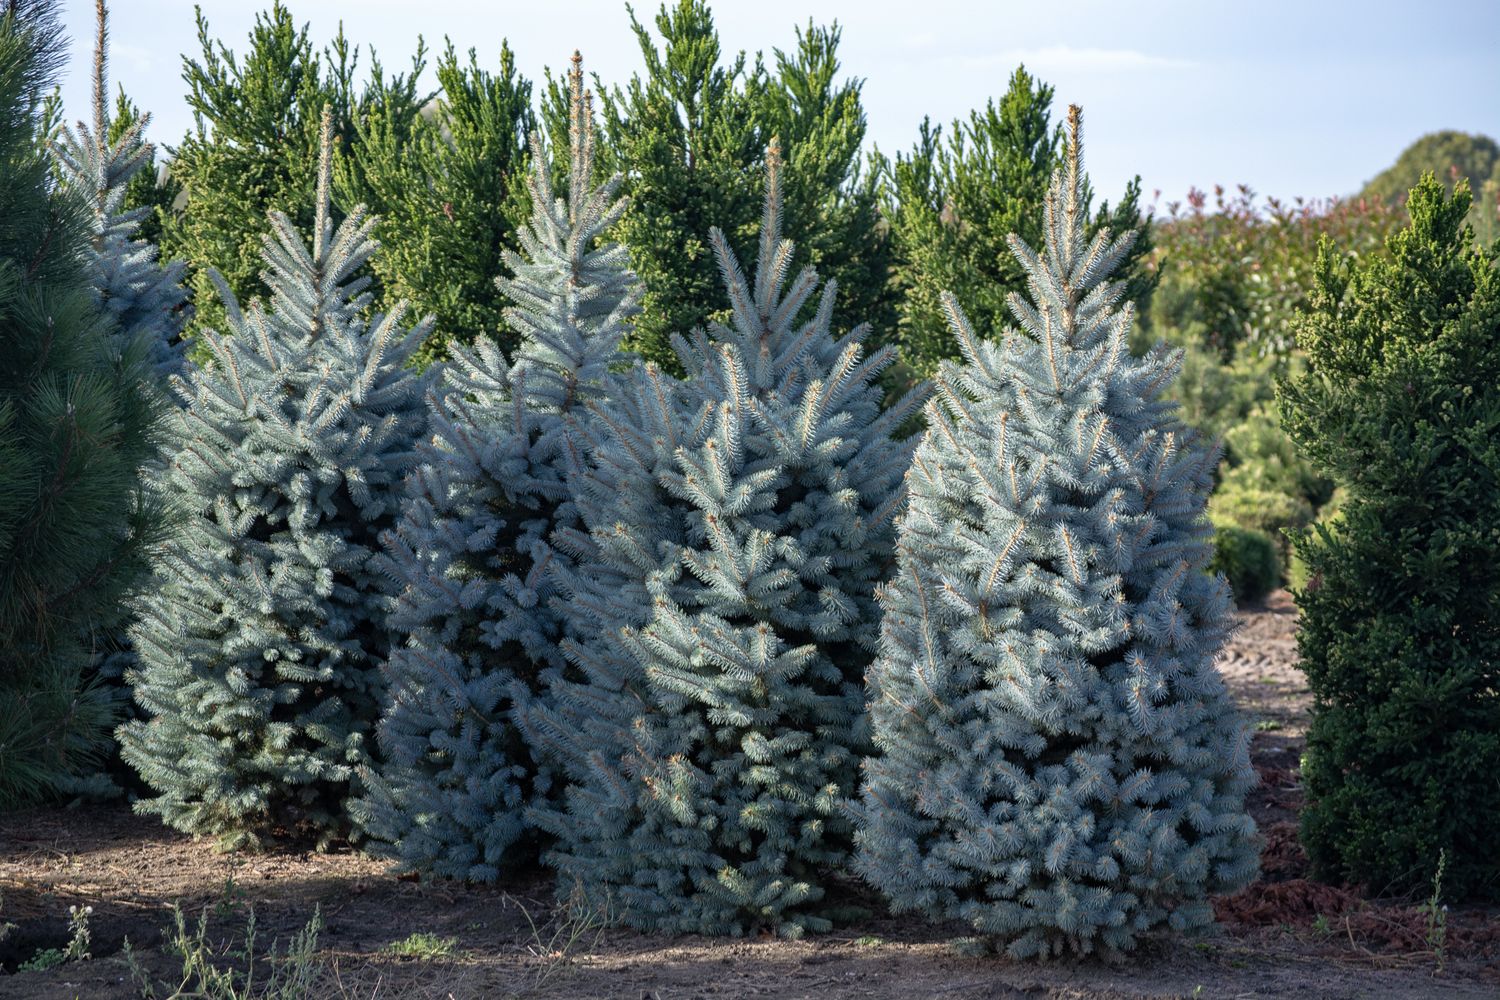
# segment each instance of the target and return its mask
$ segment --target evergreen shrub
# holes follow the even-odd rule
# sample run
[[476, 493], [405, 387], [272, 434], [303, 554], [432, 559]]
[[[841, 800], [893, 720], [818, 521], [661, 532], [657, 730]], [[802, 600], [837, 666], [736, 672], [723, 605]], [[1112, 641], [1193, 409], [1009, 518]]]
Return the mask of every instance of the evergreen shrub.
[[389, 622], [398, 635], [385, 670], [389, 689], [378, 732], [383, 761], [365, 772], [363, 793], [353, 809], [374, 853], [394, 858], [404, 870], [477, 881], [496, 880], [530, 830], [525, 811], [551, 791], [552, 777], [511, 721], [514, 705], [537, 697], [543, 668], [561, 666], [562, 615], [554, 579], [565, 556], [547, 544], [557, 530], [577, 527], [577, 514], [564, 482], [581, 449], [570, 423], [605, 401], [617, 379], [609, 369], [625, 360], [618, 349], [640, 294], [623, 247], [604, 238], [626, 207], [616, 194], [621, 178], [592, 184], [595, 136], [590, 96], [583, 91], [581, 61], [576, 54], [570, 78], [570, 167], [563, 197], [554, 197], [546, 152], [538, 141], [531, 161], [532, 217], [498, 284], [510, 327], [520, 333], [519, 348], [510, 362], [495, 341], [483, 337], [469, 349], [456, 345], [430, 400], [432, 436], [420, 445], [421, 466], [408, 480], [399, 523], [386, 537], [382, 567], [400, 588]]
[[1461, 183], [1450, 197], [1430, 174], [1410, 193], [1410, 225], [1388, 239], [1385, 255], [1349, 262], [1331, 245], [1320, 256], [1311, 308], [1298, 333], [1308, 372], [1281, 385], [1282, 412], [1291, 438], [1346, 492], [1335, 531], [1315, 529], [1296, 543], [1309, 580], [1296, 595], [1302, 612], [1299, 648], [1315, 702], [1302, 771], [1309, 799], [1302, 815], [1303, 841], [1318, 876], [1363, 883], [1376, 892], [1430, 892], [1441, 864], [1443, 892], [1453, 897], [1500, 898], [1500, 610], [1500, 310], [1500, 273], [1493, 251], [1477, 247], [1466, 221], [1470, 195]]
[[1242, 527], [1232, 520], [1215, 518], [1214, 553], [1207, 567], [1210, 573], [1222, 574], [1227, 580], [1237, 602], [1248, 603], [1260, 600], [1282, 582], [1282, 570], [1276, 542], [1263, 531]]
[[878, 374], [892, 360], [889, 349], [865, 354], [866, 326], [837, 337], [829, 330], [836, 296], [831, 282], [821, 290], [814, 270], [792, 271], [793, 244], [783, 239], [779, 151], [772, 143], [756, 272], [747, 279], [723, 232], [710, 234], [731, 309], [729, 321], [674, 340], [686, 381], [676, 381], [653, 365], [638, 367], [593, 419], [583, 423], [588, 463], [569, 479], [586, 531], [559, 531], [554, 544], [571, 557], [560, 576], [568, 666], [548, 671], [546, 697], [519, 714], [531, 743], [556, 761], [568, 782], [560, 804], [535, 810], [536, 823], [557, 840], [548, 857], [566, 888], [578, 883], [589, 899], [631, 925], [663, 931], [742, 935], [766, 931], [792, 937], [831, 926], [825, 896], [853, 832], [842, 806], [854, 792], [859, 758], [868, 748], [861, 686], [879, 620], [874, 587], [888, 571], [910, 448], [893, 437], [911, 402], [882, 411]]

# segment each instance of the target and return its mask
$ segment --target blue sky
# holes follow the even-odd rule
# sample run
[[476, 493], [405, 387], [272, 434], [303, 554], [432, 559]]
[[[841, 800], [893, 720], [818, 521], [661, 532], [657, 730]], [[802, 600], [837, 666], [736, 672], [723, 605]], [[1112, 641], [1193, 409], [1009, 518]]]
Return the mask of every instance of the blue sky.
[[[793, 27], [809, 18], [843, 25], [842, 60], [847, 74], [864, 78], [870, 140], [888, 152], [909, 147], [924, 114], [945, 123], [999, 94], [1019, 61], [1056, 88], [1057, 112], [1073, 101], [1085, 107], [1087, 165], [1102, 194], [1113, 198], [1131, 175], [1141, 174], [1148, 198], [1159, 188], [1163, 202], [1181, 197], [1189, 186], [1246, 183], [1267, 194], [1325, 196], [1353, 192], [1422, 133], [1449, 128], [1500, 136], [1500, 1], [1478, 0], [1247, 3], [1094, 0], [999, 2], [843, 0], [722, 0], [713, 6], [726, 49], [764, 50], [793, 45]], [[526, 76], [564, 65], [575, 46], [606, 81], [623, 81], [641, 65], [622, 0], [289, 0], [288, 6], [321, 47], [343, 21], [350, 40], [375, 47], [388, 67], [407, 62], [420, 32], [437, 48], [445, 35], [494, 66], [502, 37], [508, 39]], [[117, 83], [155, 116], [152, 138], [173, 145], [191, 124], [180, 76], [182, 52], [198, 52], [190, 0], [112, 0], [112, 90]], [[93, 0], [64, 0], [74, 50], [63, 95], [69, 120], [87, 113]], [[249, 0], [201, 0], [214, 34], [240, 52], [259, 4]], [[655, 2], [634, 4], [643, 21], [656, 12]]]

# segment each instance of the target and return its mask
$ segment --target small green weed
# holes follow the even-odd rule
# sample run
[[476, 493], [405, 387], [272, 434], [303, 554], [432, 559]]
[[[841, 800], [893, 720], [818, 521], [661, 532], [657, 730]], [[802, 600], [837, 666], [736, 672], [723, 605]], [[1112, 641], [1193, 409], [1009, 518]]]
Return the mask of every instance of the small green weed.
[[427, 961], [452, 956], [457, 943], [457, 937], [443, 938], [429, 932], [414, 932], [405, 939], [389, 944], [383, 949], [384, 953], [395, 957], [412, 958]]
[[244, 865], [238, 854], [231, 853], [227, 861], [229, 869], [214, 907], [215, 917], [222, 920], [234, 915], [243, 906], [245, 894], [236, 877], [238, 869]]
[[66, 961], [63, 950], [55, 948], [38, 949], [31, 959], [19, 964], [16, 969], [20, 972], [37, 972], [46, 971], [61, 965]]
[[283, 952], [274, 941], [262, 962], [268, 968], [264, 977], [258, 974], [255, 949], [256, 923], [254, 908], [248, 910], [242, 947], [215, 947], [208, 936], [209, 908], [204, 908], [194, 929], [190, 931], [180, 906], [173, 904], [173, 926], [166, 932], [165, 950], [181, 959], [181, 972], [175, 987], [170, 981], [157, 983], [141, 964], [127, 937], [122, 952], [142, 1000], [303, 1000], [311, 995], [323, 969], [316, 958], [318, 939], [322, 926], [321, 912], [317, 909], [305, 927], [291, 938]]
[[1438, 864], [1434, 875], [1431, 897], [1419, 908], [1425, 913], [1427, 921], [1426, 942], [1434, 954], [1438, 972], [1443, 972], [1446, 955], [1446, 923], [1448, 906], [1441, 903], [1442, 882], [1446, 866], [1446, 849], [1441, 849], [1439, 855]]
[[[18, 971], [45, 971], [72, 961], [82, 961], [90, 958], [91, 934], [88, 921], [93, 912], [91, 906], [69, 906], [71, 939], [64, 949], [53, 948], [41, 949], [29, 960], [18, 965]], [[12, 925], [5, 925], [4, 930], [8, 930]]]

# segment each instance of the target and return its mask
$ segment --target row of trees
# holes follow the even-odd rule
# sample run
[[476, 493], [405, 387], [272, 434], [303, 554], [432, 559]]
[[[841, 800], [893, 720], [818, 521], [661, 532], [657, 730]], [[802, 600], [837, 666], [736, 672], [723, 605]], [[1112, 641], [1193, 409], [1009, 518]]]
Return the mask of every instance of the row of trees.
[[[176, 264], [160, 268], [119, 201], [150, 150], [108, 121], [100, 60], [94, 125], [40, 153], [46, 60], [57, 44], [45, 9], [8, 17], [18, 137], [37, 180], [15, 198], [51, 227], [14, 255], [18, 290], [53, 279], [76, 304], [16, 328], [35, 360], [15, 373], [5, 413], [45, 417], [57, 391], [87, 389], [63, 414], [115, 406], [105, 424], [14, 438], [24, 503], [6, 531], [13, 575], [40, 562], [68, 586], [7, 577], [9, 682], [44, 766], [92, 773], [73, 713], [108, 700], [79, 679], [117, 648], [120, 595], [158, 525], [151, 578], [134, 597], [130, 681], [142, 714], [119, 729], [124, 755], [152, 789], [139, 805], [180, 828], [242, 844], [271, 836], [355, 837], [414, 871], [488, 880], [540, 847], [563, 877], [638, 926], [723, 933], [826, 928], [826, 880], [846, 860], [901, 907], [966, 921], [1019, 954], [1126, 949], [1159, 925], [1187, 929], [1209, 920], [1206, 895], [1243, 885], [1256, 868], [1245, 733], [1212, 666], [1231, 608], [1225, 583], [1203, 573], [1214, 547], [1204, 512], [1219, 460], [1176, 415], [1177, 352], [1130, 353], [1137, 241], [1090, 208], [1075, 108], [1032, 242], [1011, 234], [1008, 250], [1026, 290], [1006, 297], [1019, 328], [998, 341], [952, 294], [941, 301], [960, 358], [940, 363], [920, 439], [900, 433], [930, 387], [886, 378], [897, 354], [861, 323], [840, 334], [838, 294], [810, 267], [794, 273], [788, 174], [797, 157], [767, 146], [754, 273], [746, 275], [728, 230], [707, 233], [722, 291], [694, 303], [709, 323], [671, 333], [672, 368], [624, 349], [652, 315], [650, 284], [636, 273], [621, 174], [599, 179], [607, 145], [576, 62], [566, 81], [561, 145], [531, 135], [525, 220], [495, 286], [513, 351], [486, 334], [425, 369], [414, 364], [430, 328], [384, 302], [372, 217], [359, 206], [338, 217], [337, 108], [321, 111], [308, 232], [277, 210], [262, 245], [264, 295], [242, 307], [228, 280], [208, 270], [224, 321], [199, 333], [204, 364], [183, 364], [179, 341], [187, 314]], [[1285, 383], [1290, 431], [1349, 491], [1351, 538], [1388, 528], [1375, 462], [1339, 464], [1358, 436], [1405, 418], [1429, 456], [1418, 480], [1403, 465], [1390, 498], [1438, 483], [1409, 531], [1446, 530], [1441, 550], [1471, 560], [1493, 531], [1464, 474], [1486, 469], [1490, 400], [1468, 401], [1453, 379], [1492, 367], [1494, 264], [1459, 223], [1469, 204], [1428, 184], [1413, 199], [1414, 226], [1354, 279], [1325, 251], [1304, 340], [1309, 374]], [[1457, 798], [1435, 781], [1460, 747], [1487, 762], [1495, 749], [1467, 729], [1429, 758], [1428, 797], [1406, 825], [1369, 804], [1411, 770], [1394, 759], [1345, 797], [1351, 766], [1336, 759], [1388, 715], [1336, 710], [1358, 691], [1367, 636], [1348, 619], [1367, 582], [1339, 560], [1332, 530], [1303, 545], [1319, 586], [1345, 572], [1345, 586], [1305, 639], [1321, 710], [1312, 748], [1329, 756], [1307, 834], [1323, 870], [1342, 876], [1434, 846], [1466, 890], [1486, 886], [1485, 830], [1444, 817]], [[1465, 603], [1402, 626], [1423, 642], [1463, 635], [1463, 646], [1413, 698], [1453, 698], [1452, 717], [1484, 716], [1494, 581], [1479, 573]], [[175, 404], [158, 441], [149, 436], [166, 370]], [[58, 240], [83, 269], [31, 267]], [[1411, 608], [1441, 594], [1404, 565]], [[44, 782], [42, 769], [6, 768], [13, 793]], [[61, 669], [68, 705], [31, 697]], [[77, 352], [57, 355], [52, 328], [69, 316]], [[1420, 386], [1441, 420], [1389, 393]], [[1438, 315], [1451, 331], [1411, 349]], [[1393, 294], [1408, 295], [1411, 313], [1379, 308]]]
[[1184, 350], [1184, 376], [1174, 391], [1188, 423], [1223, 442], [1225, 448], [1209, 513], [1218, 530], [1215, 568], [1226, 573], [1240, 601], [1253, 601], [1286, 581], [1297, 587], [1306, 582], [1306, 570], [1290, 544], [1290, 534], [1335, 516], [1342, 498], [1333, 481], [1294, 445], [1282, 428], [1275, 380], [1304, 372], [1305, 360], [1296, 332], [1314, 298], [1318, 255], [1326, 239], [1342, 257], [1353, 260], [1382, 255], [1385, 241], [1406, 219], [1399, 205], [1368, 199], [1323, 202], [1262, 200], [1243, 185], [1235, 191], [1190, 192], [1185, 203], [1171, 202], [1157, 228], [1158, 254], [1152, 262], [1160, 276], [1137, 350], [1161, 339]]
[[[645, 25], [630, 15], [646, 70], [621, 86], [594, 80], [601, 116], [595, 167], [601, 178], [620, 171], [629, 203], [617, 231], [644, 286], [642, 309], [629, 329], [628, 344], [643, 356], [680, 375], [669, 337], [725, 316], [711, 301], [719, 279], [705, 233], [719, 225], [738, 256], [753, 252], [763, 196], [764, 156], [770, 137], [781, 138], [788, 238], [842, 291], [832, 323], [840, 330], [866, 320], [902, 354], [888, 380], [892, 393], [932, 373], [939, 359], [957, 357], [936, 297], [944, 287], [969, 294], [982, 329], [999, 328], [1007, 292], [1023, 287], [1003, 241], [1012, 230], [1035, 240], [1045, 184], [1060, 159], [1061, 129], [1051, 122], [1052, 88], [1019, 69], [1004, 96], [947, 129], [926, 125], [911, 152], [866, 158], [862, 81], [840, 75], [838, 26], [805, 25], [767, 60], [725, 50], [705, 0], [676, 0]], [[183, 63], [195, 127], [175, 149], [165, 191], [131, 190], [159, 208], [163, 253], [188, 263], [196, 296], [205, 299], [193, 329], [222, 325], [207, 269], [217, 268], [240, 299], [262, 294], [258, 239], [267, 210], [308, 203], [317, 159], [318, 115], [332, 106], [337, 150], [333, 195], [335, 217], [360, 203], [376, 214], [383, 252], [372, 265], [376, 294], [406, 300], [435, 323], [419, 358], [444, 357], [447, 347], [492, 334], [507, 353], [518, 345], [493, 277], [504, 272], [529, 212], [529, 139], [544, 134], [554, 149], [564, 148], [568, 126], [566, 79], [527, 80], [506, 47], [494, 72], [448, 45], [435, 61], [437, 94], [415, 89], [429, 57], [422, 45], [401, 73], [390, 73], [371, 52], [369, 68], [359, 67], [359, 49], [341, 34], [320, 51], [280, 0], [258, 18], [242, 53], [227, 48], [198, 14], [200, 53]], [[1135, 182], [1114, 206], [1099, 206], [1096, 224], [1141, 231], [1126, 271], [1134, 300], [1150, 291], [1141, 261], [1152, 245]], [[292, 220], [304, 228], [312, 220], [304, 206]]]
[[[703, 0], [681, 0], [645, 24], [630, 16], [646, 69], [622, 87], [595, 80], [603, 114], [597, 159], [601, 176], [620, 170], [631, 201], [618, 230], [645, 285], [644, 308], [626, 333], [631, 348], [678, 374], [669, 334], [724, 316], [710, 305], [717, 275], [703, 233], [719, 224], [738, 254], [750, 251], [757, 225], [763, 151], [772, 134], [784, 139], [789, 235], [842, 290], [834, 327], [865, 319], [898, 355], [883, 377], [890, 403], [958, 352], [939, 302], [944, 289], [961, 295], [983, 336], [1004, 327], [1006, 296], [1024, 285], [1003, 241], [1011, 231], [1035, 242], [1043, 191], [1061, 155], [1061, 127], [1051, 121], [1052, 88], [1018, 68], [1003, 96], [946, 127], [925, 122], [911, 151], [865, 157], [861, 80], [839, 77], [839, 29], [808, 24], [767, 60], [725, 50]], [[258, 19], [240, 55], [215, 38], [199, 15], [200, 52], [183, 64], [197, 125], [178, 147], [166, 185], [152, 189], [139, 174], [127, 203], [151, 206], [168, 255], [188, 262], [207, 326], [222, 321], [206, 268], [219, 268], [239, 297], [260, 294], [257, 233], [265, 211], [308, 192], [316, 155], [313, 117], [331, 104], [338, 138], [333, 212], [361, 203], [376, 211], [384, 253], [373, 261], [374, 294], [408, 301], [435, 323], [416, 360], [422, 365], [489, 331], [508, 353], [517, 346], [492, 276], [503, 272], [528, 210], [529, 136], [545, 133], [557, 149], [568, 126], [562, 77], [527, 81], [504, 45], [495, 72], [448, 46], [435, 61], [437, 94], [416, 91], [429, 54], [421, 44], [405, 71], [389, 75], [372, 52], [366, 73], [358, 48], [341, 34], [321, 51], [280, 2]], [[1307, 302], [1319, 235], [1330, 234], [1348, 254], [1375, 253], [1405, 215], [1399, 204], [1424, 163], [1488, 186], [1469, 216], [1481, 238], [1500, 230], [1493, 141], [1443, 132], [1423, 139], [1351, 202], [1258, 203], [1247, 188], [1210, 204], [1200, 191], [1156, 222], [1142, 212], [1138, 182], [1093, 213], [1095, 225], [1141, 233], [1121, 273], [1145, 320], [1138, 345], [1165, 338], [1190, 354], [1180, 396], [1192, 425], [1225, 438], [1224, 470], [1211, 515], [1222, 530], [1215, 562], [1245, 600], [1306, 575], [1284, 534], [1333, 515], [1341, 499], [1281, 433], [1272, 382], [1302, 364], [1290, 324]]]
[[1215, 567], [1227, 573], [1239, 598], [1253, 600], [1284, 581], [1300, 588], [1308, 582], [1308, 568], [1290, 542], [1290, 535], [1336, 517], [1346, 493], [1285, 433], [1275, 391], [1276, 379], [1300, 375], [1307, 363], [1297, 332], [1315, 298], [1323, 242], [1348, 262], [1383, 256], [1387, 240], [1408, 220], [1407, 197], [1426, 171], [1433, 173], [1451, 195], [1464, 180], [1474, 193], [1466, 219], [1478, 243], [1487, 244], [1500, 236], [1500, 149], [1487, 136], [1441, 131], [1420, 138], [1354, 198], [1323, 200], [1260, 198], [1244, 184], [1233, 190], [1190, 191], [1184, 202], [1167, 202], [1165, 215], [1156, 216], [1156, 248], [1148, 264], [1159, 277], [1136, 349], [1160, 338], [1185, 350], [1184, 375], [1175, 393], [1189, 423], [1224, 441], [1225, 453], [1210, 512], [1219, 532]]
[[[135, 663], [127, 674], [143, 714], [119, 729], [124, 756], [151, 790], [138, 804], [176, 827], [236, 844], [273, 836], [356, 837], [415, 870], [486, 879], [544, 845], [546, 861], [629, 923], [668, 930], [796, 935], [829, 926], [826, 885], [865, 830], [863, 871], [901, 906], [968, 920], [1020, 953], [1125, 949], [1157, 926], [1203, 923], [1206, 891], [1239, 885], [1255, 868], [1244, 731], [1210, 665], [1230, 608], [1224, 586], [1195, 571], [1208, 559], [1202, 512], [1211, 456], [1189, 452], [1160, 392], [1173, 373], [1169, 354], [1136, 363], [1125, 349], [1132, 315], [1111, 275], [1133, 237], [1088, 236], [1075, 116], [1069, 159], [1048, 193], [1044, 247], [1013, 244], [1030, 286], [1027, 330], [1050, 337], [1019, 378], [1000, 372], [957, 317], [970, 363], [944, 365], [945, 401], [927, 412], [954, 432], [966, 408], [1008, 401], [1014, 423], [972, 409], [972, 434], [993, 440], [978, 475], [1011, 503], [929, 513], [957, 535], [929, 542], [902, 515], [914, 443], [897, 435], [927, 386], [886, 408], [879, 378], [895, 351], [867, 348], [868, 324], [835, 333], [836, 287], [792, 263], [779, 143], [769, 145], [756, 266], [747, 274], [723, 229], [708, 232], [728, 316], [671, 339], [680, 376], [619, 349], [644, 292], [624, 248], [607, 240], [627, 212], [615, 179], [596, 185], [594, 117], [577, 67], [570, 78], [567, 193], [554, 198], [549, 154], [534, 146], [529, 220], [498, 284], [520, 347], [508, 358], [488, 336], [424, 372], [409, 364], [427, 329], [380, 310], [368, 291], [375, 223], [358, 207], [334, 222], [333, 108], [323, 113], [310, 241], [276, 210], [262, 248], [267, 296], [245, 305], [214, 272], [227, 329], [199, 334], [209, 359], [169, 375], [175, 404], [155, 452], [135, 454], [138, 509], [169, 508], [148, 579], [130, 602]], [[881, 595], [900, 546], [953, 573], [947, 590], [977, 586], [973, 643], [953, 644], [931, 680], [977, 696], [981, 724], [1017, 750], [1009, 790], [996, 795], [985, 764], [942, 731], [932, 733], [953, 808], [935, 828], [913, 829], [885, 787], [854, 809], [860, 763], [879, 759], [876, 745], [915, 746], [887, 718], [864, 712], [867, 678], [909, 671], [898, 588]], [[942, 894], [907, 898], [908, 866], [881, 860], [926, 848], [950, 864], [955, 842], [991, 856], [962, 883], [935, 867], [921, 877]], [[122, 359], [170, 336], [156, 328], [114, 351], [97, 305], [94, 358], [152, 401], [152, 375]], [[1189, 632], [1133, 636], [1131, 615], [1154, 616], [1186, 588], [1204, 602]], [[1157, 720], [1121, 727], [1131, 685], [1153, 675]], [[1011, 670], [1019, 697], [1011, 703], [983, 698], [984, 665], [995, 657]], [[946, 452], [935, 430], [927, 463], [959, 485], [975, 456]], [[80, 260], [120, 260], [120, 242], [72, 247]], [[1091, 638], [1059, 660], [1041, 635], [1066, 644], [1082, 624]], [[1142, 771], [1180, 743], [1170, 779]], [[998, 562], [979, 553], [1004, 531], [1013, 538]], [[66, 188], [34, 193], [44, 204], [75, 205]], [[35, 11], [2, 27], [23, 32], [39, 20]], [[1079, 448], [1067, 463], [1052, 453], [1064, 438]], [[973, 502], [972, 483], [937, 505]], [[99, 280], [71, 276], [105, 305]], [[973, 567], [947, 557], [952, 545], [975, 556]], [[1055, 684], [1081, 689], [1049, 704]], [[1031, 805], [1054, 804], [1038, 827]], [[980, 376], [1004, 382], [992, 400]]]
[[[232, 337], [205, 332], [212, 360], [175, 383], [181, 407], [162, 491], [185, 500], [187, 525], [165, 544], [134, 630], [141, 666], [130, 674], [146, 716], [121, 728], [124, 755], [156, 794], [138, 804], [181, 829], [235, 845], [269, 836], [353, 837], [415, 872], [491, 880], [541, 846], [562, 880], [630, 924], [659, 930], [727, 934], [828, 929], [827, 882], [849, 858], [900, 907], [967, 921], [1020, 955], [1129, 950], [1143, 933], [1207, 923], [1207, 894], [1241, 886], [1256, 869], [1246, 731], [1212, 666], [1232, 608], [1225, 584], [1202, 573], [1211, 552], [1203, 513], [1213, 465], [1161, 396], [1177, 365], [1169, 351], [1133, 359], [1124, 284], [1108, 280], [1130, 251], [1134, 234], [1089, 236], [1076, 108], [1066, 167], [1054, 172], [1039, 251], [1011, 237], [1030, 295], [1010, 300], [1024, 327], [1000, 349], [982, 342], [949, 298], [967, 364], [945, 363], [920, 448], [897, 435], [927, 386], [884, 408], [879, 378], [895, 351], [867, 348], [868, 324], [835, 334], [836, 285], [792, 264], [778, 142], [770, 144], [756, 266], [747, 274], [723, 230], [709, 230], [729, 317], [671, 339], [681, 377], [619, 349], [643, 294], [624, 248], [607, 240], [627, 213], [615, 178], [595, 187], [593, 114], [577, 66], [571, 76], [567, 195], [554, 198], [549, 158], [538, 141], [532, 157], [531, 217], [498, 285], [520, 345], [509, 359], [488, 336], [421, 375], [406, 362], [424, 331], [371, 311], [363, 293], [372, 225], [357, 208], [335, 229], [330, 211], [333, 114], [325, 113], [311, 248], [279, 212], [264, 248], [270, 299], [245, 311], [223, 291]], [[905, 502], [912, 469], [932, 485]]]

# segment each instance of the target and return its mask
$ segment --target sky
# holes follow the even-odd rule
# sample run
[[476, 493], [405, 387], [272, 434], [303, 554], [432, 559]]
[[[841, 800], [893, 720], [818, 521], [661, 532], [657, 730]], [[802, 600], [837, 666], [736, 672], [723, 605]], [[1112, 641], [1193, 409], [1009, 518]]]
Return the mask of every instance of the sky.
[[[841, 60], [845, 74], [863, 79], [869, 143], [889, 154], [910, 149], [924, 115], [945, 124], [1003, 93], [1017, 63], [1055, 87], [1055, 120], [1071, 102], [1084, 107], [1086, 166], [1102, 196], [1113, 198], [1138, 173], [1148, 202], [1158, 190], [1162, 206], [1196, 187], [1246, 183], [1260, 193], [1282, 196], [1328, 197], [1355, 192], [1421, 134], [1448, 128], [1500, 137], [1500, 3], [1495, 0], [1316, 0], [1228, 3], [1217, 0], [1019, 0], [906, 0], [720, 0], [712, 5], [725, 50], [770, 53], [795, 45], [794, 28], [810, 19], [842, 25]], [[343, 24], [351, 41], [374, 47], [389, 70], [407, 64], [421, 33], [435, 49], [449, 36], [459, 49], [476, 48], [483, 66], [496, 67], [502, 38], [508, 40], [523, 74], [534, 79], [565, 65], [575, 47], [606, 83], [623, 82], [643, 66], [623, 0], [287, 0], [288, 7], [320, 48]], [[111, 0], [111, 91], [119, 85], [155, 118], [150, 136], [160, 144], [174, 145], [192, 125], [181, 78], [182, 54], [199, 52], [191, 0]], [[88, 114], [94, 0], [62, 0], [73, 55], [62, 87], [68, 120]], [[256, 12], [271, 0], [200, 0], [213, 35], [241, 53]], [[636, 15], [648, 21], [656, 12], [654, 0], [637, 0]]]

